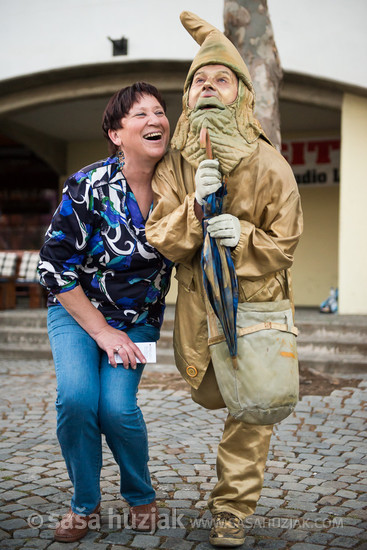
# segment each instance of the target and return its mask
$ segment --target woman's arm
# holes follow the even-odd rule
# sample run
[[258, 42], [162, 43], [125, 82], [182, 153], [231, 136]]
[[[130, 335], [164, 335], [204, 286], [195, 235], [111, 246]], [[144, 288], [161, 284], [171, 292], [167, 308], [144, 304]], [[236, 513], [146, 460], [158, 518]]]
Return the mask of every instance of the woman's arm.
[[142, 363], [146, 363], [146, 359], [138, 348], [125, 333], [110, 326], [106, 321], [102, 313], [95, 308], [85, 294], [81, 286], [77, 287], [69, 291], [58, 294], [57, 299], [68, 312], [89, 335], [95, 340], [99, 347], [107, 353], [110, 362], [113, 367], [117, 366], [114, 355], [116, 347], [120, 347], [118, 353], [123, 361], [124, 368], [129, 368], [129, 363], [134, 370], [136, 367], [136, 358]]
[[79, 173], [67, 179], [64, 190], [62, 201], [53, 218], [47, 233], [47, 238], [40, 252], [40, 261], [39, 266], [40, 282], [54, 294], [62, 305], [88, 334], [94, 339], [102, 350], [106, 351], [111, 365], [115, 367], [114, 348], [121, 346], [118, 352], [123, 361], [124, 367], [128, 369], [130, 361], [132, 368], [136, 368], [136, 356], [140, 362], [146, 362], [144, 357], [138, 348], [125, 333], [108, 325], [102, 313], [93, 306], [80, 285], [77, 266], [82, 263], [87, 245], [93, 231], [94, 213], [94, 199], [91, 187], [88, 180], [83, 173]]

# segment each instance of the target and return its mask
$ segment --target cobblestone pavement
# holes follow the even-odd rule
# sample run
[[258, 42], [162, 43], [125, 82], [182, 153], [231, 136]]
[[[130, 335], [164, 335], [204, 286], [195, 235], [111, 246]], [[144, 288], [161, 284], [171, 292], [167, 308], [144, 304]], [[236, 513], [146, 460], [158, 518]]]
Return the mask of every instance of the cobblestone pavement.
[[[52, 364], [48, 361], [0, 361], [0, 435], [0, 549], [99, 550], [114, 550], [155, 548], [182, 550], [207, 550], [212, 548], [207, 541], [211, 517], [206, 508], [206, 499], [215, 482], [215, 464], [216, 448], [222, 431], [224, 411], [207, 412], [192, 402], [187, 391], [141, 389], [139, 394], [150, 437], [150, 467], [162, 511], [161, 528], [154, 534], [138, 534], [124, 527], [127, 509], [119, 494], [119, 477], [117, 468], [107, 447], [104, 452], [102, 518], [100, 529], [90, 532], [80, 543], [64, 544], [53, 541], [53, 528], [58, 518], [67, 511], [71, 496], [71, 488], [55, 435], [55, 381]], [[246, 521], [248, 535], [242, 548], [310, 550], [352, 548], [367, 549], [367, 500], [366, 421], [367, 381], [362, 381], [358, 388], [348, 388], [346, 380], [346, 387], [327, 396], [304, 397], [293, 415], [275, 427], [268, 459], [264, 486], [256, 514]]]

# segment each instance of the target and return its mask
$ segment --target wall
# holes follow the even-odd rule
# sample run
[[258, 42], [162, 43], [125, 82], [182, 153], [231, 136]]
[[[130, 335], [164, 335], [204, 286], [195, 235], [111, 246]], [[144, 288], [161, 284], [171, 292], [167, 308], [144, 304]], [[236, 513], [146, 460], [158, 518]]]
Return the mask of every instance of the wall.
[[[0, 65], [0, 79], [56, 68], [117, 60], [112, 55], [112, 45], [108, 37], [116, 39], [126, 36], [129, 41], [128, 59], [192, 59], [198, 47], [179, 22], [179, 14], [183, 9], [193, 11], [223, 31], [223, 0], [153, 0], [61, 0], [1, 0], [1, 16], [0, 51], [3, 56]], [[365, 30], [367, 3], [362, 0], [268, 0], [275, 37], [283, 67], [289, 70], [367, 87], [367, 65], [364, 60], [367, 47], [367, 34]]]
[[294, 266], [292, 268], [292, 275], [295, 303], [299, 306], [318, 306], [329, 295], [330, 286], [338, 286], [338, 222], [339, 200], [339, 186], [328, 187], [318, 186], [301, 187], [300, 191], [304, 216], [304, 232], [296, 250]]
[[128, 37], [128, 54], [125, 59], [192, 59], [199, 48], [182, 26], [179, 20], [179, 13], [185, 9], [196, 13], [203, 18], [208, 17], [214, 25], [223, 27], [223, 0], [211, 0], [209, 11], [207, 0], [144, 0], [31, 0], [1, 0], [1, 13], [2, 29], [0, 35], [0, 52], [7, 52], [0, 65], [0, 79], [60, 67], [80, 65], [91, 63], [121, 60], [121, 56], [116, 58], [112, 57], [112, 44], [108, 38], [119, 39], [123, 36]]
[[340, 233], [339, 248], [340, 252], [339, 265], [339, 312], [345, 314], [367, 314], [367, 218], [367, 187], [366, 164], [367, 140], [367, 99], [346, 94], [343, 101], [342, 116], [342, 145], [341, 168]]
[[[295, 253], [295, 259], [292, 271], [295, 303], [299, 306], [318, 307], [324, 299], [328, 296], [331, 286], [336, 287], [338, 283], [338, 274], [339, 192], [340, 188], [338, 183], [340, 162], [340, 118], [331, 119], [332, 123], [328, 129], [325, 118], [325, 128], [314, 132], [309, 130], [300, 131], [296, 133], [284, 133], [282, 141], [284, 156], [291, 165], [297, 181], [302, 182], [322, 181], [326, 183], [304, 183], [299, 185], [304, 219], [304, 231]], [[302, 110], [300, 104], [297, 109]]]
[[68, 143], [67, 152], [67, 176], [86, 166], [94, 162], [108, 157], [109, 155], [107, 145], [107, 141], [103, 139], [97, 140], [74, 141]]

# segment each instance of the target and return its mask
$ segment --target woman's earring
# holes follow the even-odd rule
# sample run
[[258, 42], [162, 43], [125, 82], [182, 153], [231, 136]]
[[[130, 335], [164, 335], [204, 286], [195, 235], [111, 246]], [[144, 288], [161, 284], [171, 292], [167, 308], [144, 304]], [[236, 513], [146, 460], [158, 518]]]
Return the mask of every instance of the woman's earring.
[[117, 154], [118, 160], [119, 169], [122, 170], [124, 165], [125, 165], [125, 156], [123, 151], [122, 150], [118, 150]]

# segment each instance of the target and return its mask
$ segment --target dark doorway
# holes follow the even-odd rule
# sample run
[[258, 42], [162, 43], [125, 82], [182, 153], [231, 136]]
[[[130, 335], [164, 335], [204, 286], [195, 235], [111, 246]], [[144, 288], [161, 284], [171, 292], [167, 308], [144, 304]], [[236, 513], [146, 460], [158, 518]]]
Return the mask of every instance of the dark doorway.
[[0, 134], [0, 250], [38, 250], [42, 245], [45, 233], [57, 204], [58, 200], [58, 174], [26, 147]]

